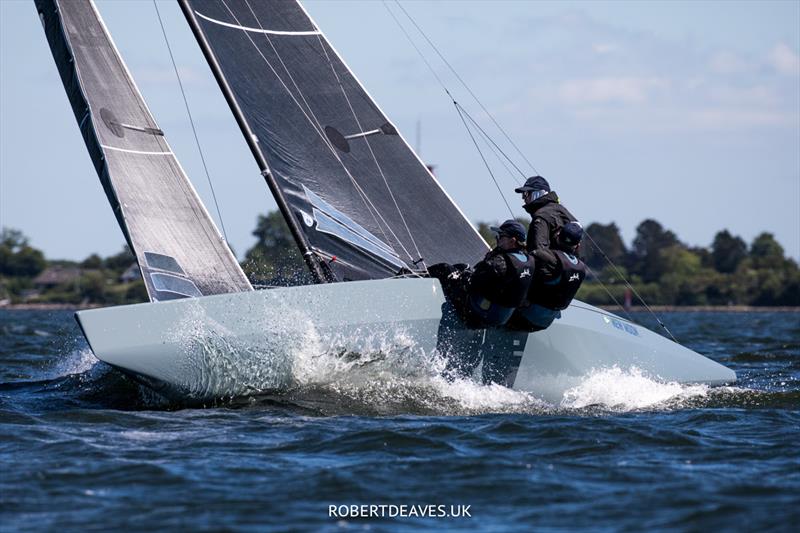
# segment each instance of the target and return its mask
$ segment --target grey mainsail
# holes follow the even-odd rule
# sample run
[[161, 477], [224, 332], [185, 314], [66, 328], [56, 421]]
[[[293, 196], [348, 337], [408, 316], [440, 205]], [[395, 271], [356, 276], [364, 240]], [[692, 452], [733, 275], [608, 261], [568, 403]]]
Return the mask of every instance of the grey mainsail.
[[35, 0], [50, 47], [88, 150], [119, 224], [140, 266], [149, 296], [153, 301], [252, 290], [249, 282], [185, 174], [148, 109], [91, 0]]
[[472, 263], [486, 254], [486, 244], [384, 115], [299, 4], [291, 0], [180, 0], [181, 6], [233, 110], [301, 249], [330, 271], [337, 280], [384, 278], [439, 262]]

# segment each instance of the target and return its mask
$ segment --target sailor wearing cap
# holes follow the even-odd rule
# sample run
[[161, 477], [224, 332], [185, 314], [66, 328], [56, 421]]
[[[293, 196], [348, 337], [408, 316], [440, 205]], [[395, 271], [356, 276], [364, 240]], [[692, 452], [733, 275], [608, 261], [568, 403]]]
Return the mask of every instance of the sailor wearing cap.
[[468, 307], [467, 314], [472, 326], [496, 326], [505, 324], [519, 305], [523, 302], [529, 291], [534, 272], [534, 260], [525, 252], [525, 226], [514, 220], [507, 220], [501, 226], [490, 229], [497, 234], [497, 246], [487, 254], [483, 260], [476, 264], [468, 286]]
[[577, 292], [586, 275], [586, 267], [577, 255], [584, 230], [578, 222], [568, 222], [556, 232], [556, 247], [549, 249], [538, 249], [533, 252], [536, 268], [533, 282], [530, 286], [526, 302], [522, 304], [509, 323], [512, 328], [533, 331], [547, 328], [555, 318], [560, 318], [560, 311], [567, 308]]
[[557, 194], [551, 190], [549, 183], [544, 177], [536, 175], [527, 179], [524, 185], [515, 189], [516, 193], [521, 193], [524, 204], [523, 208], [530, 214], [532, 218], [527, 237], [527, 249], [530, 253], [538, 249], [547, 249], [556, 247], [556, 232], [565, 224], [576, 219], [559, 201]]

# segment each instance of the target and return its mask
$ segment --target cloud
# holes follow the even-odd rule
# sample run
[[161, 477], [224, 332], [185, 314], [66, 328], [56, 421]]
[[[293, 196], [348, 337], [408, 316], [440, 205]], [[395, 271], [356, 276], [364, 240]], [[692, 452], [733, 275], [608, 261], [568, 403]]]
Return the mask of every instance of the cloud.
[[699, 127], [711, 129], [732, 128], [759, 126], [791, 126], [797, 123], [797, 117], [788, 115], [783, 112], [760, 109], [723, 108], [710, 108], [691, 111], [688, 116], [690, 124]]
[[795, 75], [800, 74], [800, 56], [792, 50], [789, 46], [784, 43], [779, 43], [772, 49], [768, 55], [768, 62], [780, 73], [788, 75]]
[[592, 43], [592, 49], [596, 54], [601, 55], [613, 53], [619, 50], [619, 46], [615, 44], [609, 43]]
[[726, 85], [716, 85], [708, 87], [706, 91], [706, 95], [711, 102], [715, 104], [719, 104], [743, 107], [750, 107], [773, 108], [780, 105], [781, 101], [774, 87], [759, 84], [755, 85], [742, 87], [733, 87]]
[[709, 66], [712, 72], [719, 74], [741, 74], [749, 71], [753, 68], [749, 63], [734, 53], [727, 51], [720, 51], [713, 54], [709, 61]]
[[646, 102], [653, 91], [665, 88], [669, 85], [668, 81], [662, 78], [652, 77], [603, 77], [591, 79], [571, 80], [562, 83], [558, 90], [558, 97], [567, 104], [604, 103], [639, 104]]

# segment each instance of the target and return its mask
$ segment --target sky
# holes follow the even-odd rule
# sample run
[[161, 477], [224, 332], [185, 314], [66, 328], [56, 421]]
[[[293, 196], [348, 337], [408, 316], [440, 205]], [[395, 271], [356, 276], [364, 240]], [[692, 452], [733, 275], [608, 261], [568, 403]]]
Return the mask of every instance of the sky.
[[[658, 2], [550, 2], [528, 1], [402, 2], [404, 6], [534, 166], [522, 169], [545, 176], [570, 210], [584, 222], [616, 222], [629, 244], [640, 221], [653, 217], [689, 245], [709, 246], [716, 232], [725, 228], [749, 242], [762, 231], [772, 232], [790, 256], [800, 260], [800, 2], [795, 1]], [[81, 138], [32, 1], [0, 0], [0, 226], [21, 229], [49, 258], [82, 259], [93, 253], [108, 255], [118, 252], [124, 241]], [[372, 96], [424, 160], [435, 165], [439, 181], [472, 222], [503, 220], [510, 214], [444, 90], [379, 1], [308, 1], [303, 4]], [[240, 259], [255, 240], [252, 235], [257, 215], [276, 208], [265, 183], [175, 1], [158, 2], [187, 94], [229, 241]], [[107, 0], [96, 3], [154, 116], [210, 212], [219, 220], [152, 1]], [[422, 50], [458, 102], [500, 141], [480, 108], [430, 49]], [[524, 216], [514, 178], [485, 152], [515, 215]], [[394, 2], [387, 6], [401, 18]], [[416, 45], [426, 45], [417, 33]]]

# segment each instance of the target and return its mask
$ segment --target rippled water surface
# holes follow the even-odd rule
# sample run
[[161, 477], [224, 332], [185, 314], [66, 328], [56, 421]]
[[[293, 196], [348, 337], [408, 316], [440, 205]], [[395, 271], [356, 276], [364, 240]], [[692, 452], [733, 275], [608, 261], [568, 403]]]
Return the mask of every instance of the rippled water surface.
[[[739, 380], [735, 387], [712, 388], [653, 382], [635, 369], [598, 369], [555, 405], [523, 393], [466, 381], [447, 382], [418, 360], [410, 367], [405, 354], [383, 354], [381, 361], [293, 361], [293, 379], [281, 389], [203, 407], [166, 401], [93, 358], [69, 312], [0, 311], [0, 529], [86, 531], [124, 528], [138, 530], [403, 530], [435, 528], [496, 531], [545, 530], [797, 530], [800, 514], [800, 313], [670, 313], [663, 318], [683, 344], [736, 370]], [[332, 505], [340, 516], [348, 505], [375, 505], [375, 517], [328, 516]], [[418, 517], [425, 512], [461, 514], [457, 517]], [[653, 326], [646, 316], [637, 317], [645, 326]]]

